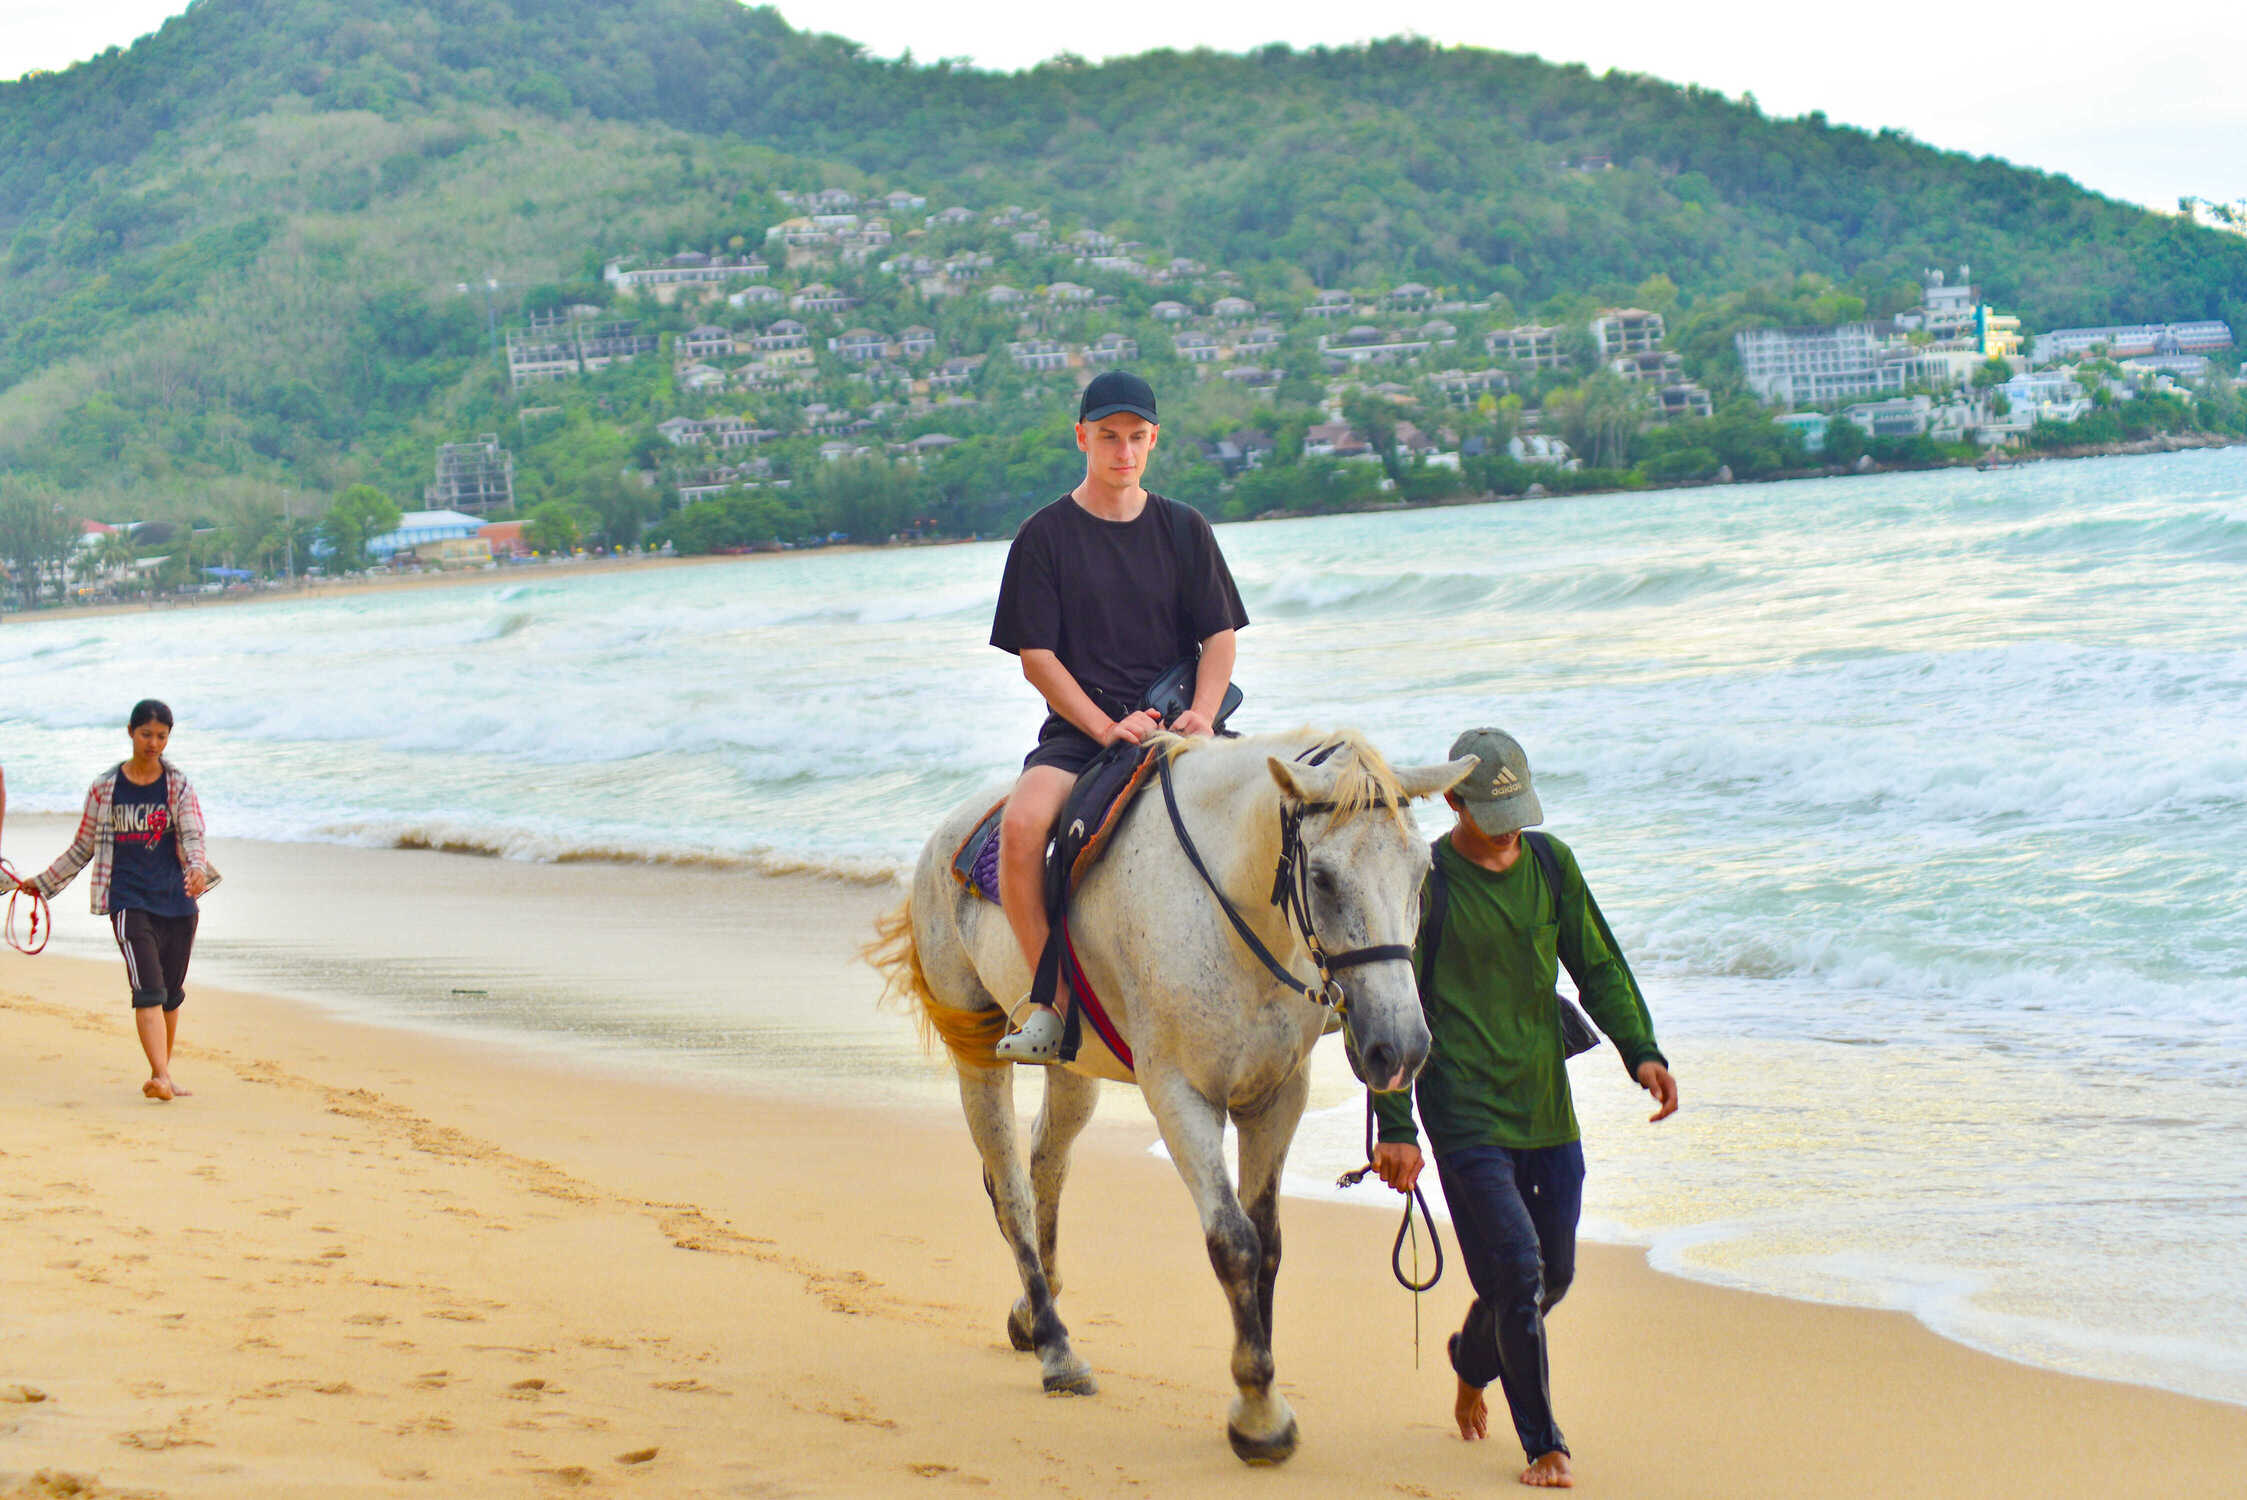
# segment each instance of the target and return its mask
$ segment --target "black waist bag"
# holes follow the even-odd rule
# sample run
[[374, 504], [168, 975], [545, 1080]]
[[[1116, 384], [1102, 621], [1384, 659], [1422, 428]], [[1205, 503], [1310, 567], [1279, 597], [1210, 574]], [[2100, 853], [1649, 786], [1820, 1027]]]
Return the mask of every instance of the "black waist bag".
[[[1139, 707], [1154, 712], [1166, 726], [1192, 707], [1199, 667], [1199, 651], [1165, 670], [1142, 696]], [[1241, 703], [1243, 694], [1236, 685], [1228, 683], [1212, 728], [1221, 733], [1228, 719]]]

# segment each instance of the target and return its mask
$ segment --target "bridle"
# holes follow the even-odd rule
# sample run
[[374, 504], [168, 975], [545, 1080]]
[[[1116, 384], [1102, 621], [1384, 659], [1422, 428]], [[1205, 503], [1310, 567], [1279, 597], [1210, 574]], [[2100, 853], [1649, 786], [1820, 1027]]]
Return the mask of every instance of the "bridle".
[[[1180, 846], [1242, 941], [1278, 981], [1304, 998], [1346, 1016], [1347, 996], [1335, 972], [1378, 962], [1411, 962], [1412, 947], [1401, 944], [1371, 945], [1329, 954], [1319, 939], [1310, 907], [1310, 869], [1302, 827], [1308, 818], [1336, 811], [1336, 803], [1284, 801], [1280, 810], [1281, 845], [1270, 899], [1308, 950], [1319, 977], [1316, 985], [1302, 982], [1277, 959], [1253, 931], [1211, 875], [1185, 826], [1175, 793], [1169, 754], [1163, 754], [1158, 767], [1168, 815]], [[1341, 741], [1304, 751], [1297, 760], [1315, 768], [1341, 748]], [[1378, 805], [1393, 808], [1396, 804], [1383, 798]]]

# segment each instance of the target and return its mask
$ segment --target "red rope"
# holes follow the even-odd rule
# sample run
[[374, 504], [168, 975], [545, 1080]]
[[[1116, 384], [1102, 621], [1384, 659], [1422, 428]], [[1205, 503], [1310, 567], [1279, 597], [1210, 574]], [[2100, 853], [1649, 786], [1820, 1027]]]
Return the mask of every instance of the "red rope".
[[[17, 872], [4, 859], [0, 859], [0, 885], [4, 885], [8, 892], [3, 931], [7, 945], [28, 956], [34, 956], [42, 952], [52, 931], [51, 910], [47, 898], [35, 889], [28, 889], [21, 884]], [[27, 895], [30, 899], [28, 938], [18, 938], [18, 901]]]

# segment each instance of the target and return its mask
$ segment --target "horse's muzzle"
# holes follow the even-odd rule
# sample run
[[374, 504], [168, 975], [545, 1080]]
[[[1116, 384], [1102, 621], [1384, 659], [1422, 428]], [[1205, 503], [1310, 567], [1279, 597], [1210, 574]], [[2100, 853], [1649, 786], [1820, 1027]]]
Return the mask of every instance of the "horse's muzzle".
[[1358, 1049], [1359, 1077], [1375, 1092], [1399, 1092], [1410, 1088], [1426, 1059], [1431, 1039], [1423, 1023], [1409, 1028], [1413, 1034], [1401, 1038], [1392, 1034], [1392, 1028], [1382, 1028], [1378, 1034], [1360, 1035]]

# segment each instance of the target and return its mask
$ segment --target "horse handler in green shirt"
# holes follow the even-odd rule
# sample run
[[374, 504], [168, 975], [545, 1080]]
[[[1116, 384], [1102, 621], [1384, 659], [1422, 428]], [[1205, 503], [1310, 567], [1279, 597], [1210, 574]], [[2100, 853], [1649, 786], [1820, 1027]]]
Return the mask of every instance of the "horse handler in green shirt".
[[[1544, 820], [1521, 745], [1499, 729], [1471, 729], [1453, 744], [1449, 758], [1476, 757], [1478, 768], [1446, 798], [1458, 821], [1432, 852], [1448, 888], [1438, 933], [1426, 900], [1414, 962], [1434, 1045], [1416, 1086], [1418, 1102], [1475, 1299], [1448, 1349], [1458, 1381], [1454, 1414], [1463, 1440], [1488, 1436], [1487, 1385], [1499, 1380], [1528, 1463], [1519, 1480], [1532, 1487], [1572, 1487], [1570, 1451], [1552, 1413], [1544, 1320], [1572, 1283], [1585, 1166], [1567, 1072], [1556, 968], [1565, 963], [1593, 1020], [1616, 1046], [1628, 1075], [1657, 1101], [1656, 1122], [1677, 1111], [1679, 1095], [1641, 995], [1565, 844], [1546, 836], [1555, 882], [1520, 831]], [[1410, 1102], [1402, 1093], [1374, 1095], [1381, 1126], [1373, 1163], [1384, 1183], [1409, 1192], [1424, 1167]]]

